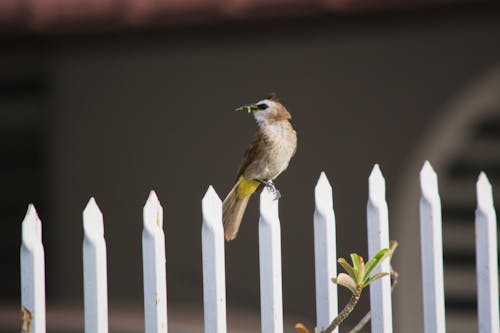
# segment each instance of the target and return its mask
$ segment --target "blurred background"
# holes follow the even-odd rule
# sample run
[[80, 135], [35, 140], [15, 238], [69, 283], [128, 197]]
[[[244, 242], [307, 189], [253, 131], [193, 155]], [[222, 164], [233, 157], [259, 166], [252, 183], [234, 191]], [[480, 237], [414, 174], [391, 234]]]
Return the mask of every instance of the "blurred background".
[[[48, 332], [83, 332], [82, 263], [82, 210], [93, 195], [103, 212], [108, 253], [110, 332], [143, 332], [141, 244], [142, 208], [150, 190], [155, 189], [164, 207], [170, 330], [174, 332], [202, 332], [201, 199], [209, 185], [213, 185], [221, 198], [230, 190], [241, 156], [256, 126], [252, 117], [232, 110], [275, 91], [291, 112], [299, 140], [298, 151], [289, 168], [276, 182], [281, 192], [280, 209], [282, 228], [283, 278], [285, 332], [292, 332], [295, 321], [314, 325], [313, 190], [321, 171], [325, 171], [333, 186], [339, 257], [354, 252], [366, 255], [366, 231], [367, 177], [376, 162], [386, 177], [392, 239], [400, 241], [394, 264], [401, 281], [393, 296], [395, 332], [422, 332], [418, 210], [418, 172], [427, 158], [438, 172], [442, 201], [447, 323], [449, 332], [476, 332], [474, 233], [475, 182], [481, 169], [487, 172], [496, 195], [496, 208], [500, 205], [500, 4], [494, 1], [442, 1], [292, 0], [154, 1], [136, 0], [22, 1], [0, 1], [0, 139], [0, 218], [3, 227], [0, 236], [0, 332], [19, 332], [20, 323], [19, 254], [21, 223], [29, 202], [35, 203], [42, 221], [45, 248], [48, 309]], [[258, 205], [254, 198], [248, 208], [238, 240], [226, 245], [227, 293], [229, 332], [255, 332], [260, 330], [257, 227]], [[367, 293], [345, 327], [357, 321], [369, 307]], [[347, 291], [341, 291], [340, 305], [347, 303]]]

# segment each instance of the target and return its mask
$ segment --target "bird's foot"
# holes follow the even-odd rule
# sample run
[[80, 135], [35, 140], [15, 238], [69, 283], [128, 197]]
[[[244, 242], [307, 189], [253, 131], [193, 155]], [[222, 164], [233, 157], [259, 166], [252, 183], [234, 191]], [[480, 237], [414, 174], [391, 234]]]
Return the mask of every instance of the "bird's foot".
[[281, 196], [280, 192], [276, 187], [274, 183], [270, 180], [271, 181], [263, 182], [263, 183], [266, 188], [271, 192], [274, 193], [275, 197], [274, 200], [277, 200], [281, 198]]

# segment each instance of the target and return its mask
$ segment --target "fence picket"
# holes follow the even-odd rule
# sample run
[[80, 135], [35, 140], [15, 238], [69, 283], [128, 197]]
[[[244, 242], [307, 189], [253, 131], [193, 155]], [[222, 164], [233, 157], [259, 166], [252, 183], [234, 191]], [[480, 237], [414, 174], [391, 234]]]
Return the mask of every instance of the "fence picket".
[[42, 241], [42, 229], [41, 223], [34, 206], [30, 203], [25, 217], [22, 223], [22, 243], [20, 253], [21, 277], [21, 294], [22, 316], [22, 332], [45, 333], [46, 329], [45, 288], [45, 275], [44, 252]]
[[424, 327], [426, 333], [445, 333], [444, 291], [443, 280], [442, 228], [441, 211], [441, 204], [438, 189], [437, 175], [427, 160], [420, 173], [421, 196], [420, 203], [420, 222], [421, 244], [422, 276], [423, 286]]
[[498, 279], [497, 237], [496, 215], [493, 202], [492, 187], [483, 171], [479, 177], [476, 188], [477, 192], [477, 206], [475, 223], [476, 241], [476, 259], [477, 281], [478, 305], [478, 325], [479, 333], [499, 333], [499, 302]]
[[[437, 175], [427, 160], [420, 171], [421, 198], [419, 204], [424, 314], [425, 333], [445, 333], [441, 202], [439, 194]], [[475, 219], [479, 333], [500, 333], [497, 239], [497, 223], [492, 191], [492, 187], [485, 174], [481, 173], [476, 184], [477, 206]], [[225, 268], [224, 239], [222, 219], [222, 202], [211, 185], [202, 200], [202, 243], [204, 310], [205, 333], [227, 333], [226, 312]], [[261, 333], [283, 333], [282, 275], [281, 258], [281, 234], [277, 200], [273, 191], [265, 187], [260, 196], [259, 246], [261, 319]], [[165, 236], [163, 230], [163, 209], [154, 191], [151, 191], [143, 210], [143, 232], [142, 236], [143, 256], [145, 333], [168, 333], [165, 244]], [[337, 275], [336, 262], [336, 235], [332, 188], [324, 172], [322, 172], [315, 187], [314, 241], [317, 324], [318, 331], [324, 329], [338, 313], [337, 286], [331, 282], [331, 278]], [[84, 317], [86, 333], [108, 333], [107, 272], [103, 217], [95, 201], [92, 197], [83, 212], [83, 231]], [[45, 333], [45, 282], [44, 251], [41, 234], [41, 222], [34, 207], [30, 204], [22, 224], [22, 242], [20, 251], [21, 277], [22, 332]], [[385, 197], [385, 180], [377, 163], [369, 176], [369, 197], [367, 205], [367, 222], [369, 257], [373, 257], [380, 249], [389, 247], [388, 207]], [[371, 284], [370, 289], [372, 332], [389, 333], [393, 331], [392, 322], [390, 278], [384, 278]], [[390, 271], [390, 261], [385, 261], [377, 271]]]
[[83, 212], [83, 226], [84, 230], [83, 253], [84, 295], [84, 308], [85, 312], [84, 319], [86, 333], [108, 333], [108, 327], [107, 278], [106, 255], [106, 246], [104, 238], [103, 216], [94, 198], [91, 198]]
[[202, 249], [203, 271], [204, 311], [204, 317], [205, 333], [225, 333], [227, 329], [226, 324], [226, 306], [225, 283], [225, 265], [224, 242], [222, 219], [222, 202], [211, 185], [202, 200], [202, 213], [203, 217], [202, 228]]
[[259, 242], [260, 283], [261, 317], [261, 333], [279, 333], [283, 332], [282, 295], [281, 243], [280, 224], [278, 213], [278, 201], [271, 190], [264, 188], [260, 196]]
[[[383, 248], [389, 248], [389, 237], [388, 210], [385, 198], [385, 181], [378, 164], [375, 164], [369, 178], [369, 198], [367, 206], [367, 229], [369, 257], [372, 258]], [[371, 327], [372, 332], [379, 332], [388, 333], [392, 332], [392, 313], [391, 286], [389, 277], [385, 277], [374, 282], [370, 285]], [[386, 259], [374, 273], [383, 272], [390, 272], [390, 262]]]
[[143, 210], [143, 229], [142, 238], [143, 260], [144, 303], [145, 325], [145, 333], [165, 333], [168, 331], [167, 322], [167, 307], [166, 274], [165, 239], [163, 229], [163, 209], [154, 191], [151, 191]]
[[[314, 236], [315, 272], [316, 300], [316, 320], [318, 331], [320, 331], [328, 326], [338, 313], [337, 292], [337, 285], [331, 282], [331, 278], [337, 275], [337, 271], [335, 218], [333, 207], [332, 188], [324, 172], [322, 172], [315, 188]], [[336, 328], [334, 332], [339, 332]]]

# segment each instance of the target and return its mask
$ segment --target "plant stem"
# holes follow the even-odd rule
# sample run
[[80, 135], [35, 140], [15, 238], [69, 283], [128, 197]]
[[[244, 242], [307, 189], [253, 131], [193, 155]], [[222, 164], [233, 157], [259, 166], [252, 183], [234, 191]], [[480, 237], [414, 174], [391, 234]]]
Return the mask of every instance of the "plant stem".
[[[371, 318], [371, 313], [370, 311], [365, 314], [365, 315], [357, 324], [354, 328], [353, 328], [347, 333], [358, 333], [370, 322]], [[390, 268], [391, 270], [391, 275], [392, 281], [391, 288], [391, 292], [393, 292], [398, 282], [398, 278], [399, 276], [397, 272], [393, 270], [392, 264]]]
[[334, 329], [338, 327], [349, 315], [351, 313], [358, 302], [360, 298], [363, 288], [363, 286], [357, 286], [356, 291], [351, 297], [351, 298], [349, 302], [344, 308], [341, 312], [332, 322], [327, 328], [321, 331], [321, 333], [330, 333], [334, 331]]

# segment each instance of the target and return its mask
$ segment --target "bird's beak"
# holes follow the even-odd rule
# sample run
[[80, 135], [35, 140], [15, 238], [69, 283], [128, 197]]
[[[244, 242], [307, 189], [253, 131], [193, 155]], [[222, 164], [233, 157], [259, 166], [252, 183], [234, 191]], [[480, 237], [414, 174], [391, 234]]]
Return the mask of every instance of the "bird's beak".
[[249, 113], [251, 113], [251, 112], [259, 109], [259, 107], [255, 104], [247, 104], [237, 108], [236, 111], [241, 111], [245, 110]]

